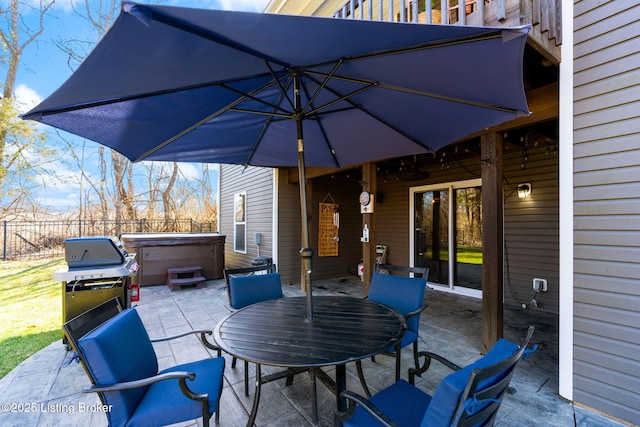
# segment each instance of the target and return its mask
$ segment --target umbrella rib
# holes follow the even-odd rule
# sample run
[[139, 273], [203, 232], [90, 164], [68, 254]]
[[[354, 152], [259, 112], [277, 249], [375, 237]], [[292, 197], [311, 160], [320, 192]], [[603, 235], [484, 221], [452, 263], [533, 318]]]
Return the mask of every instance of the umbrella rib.
[[[414, 137], [408, 134], [399, 128], [384, 120], [365, 108], [361, 105], [356, 103], [352, 100], [346, 97], [345, 101], [369, 116], [408, 139], [427, 150], [433, 151], [429, 146], [425, 144], [421, 141]], [[325, 88], [336, 96], [341, 97], [344, 96], [330, 87], [328, 86]], [[315, 81], [314, 77], [308, 76], [311, 80]]]
[[[226, 89], [231, 89], [220, 82], [207, 82], [203, 83], [186, 86], [129, 95], [116, 98], [104, 99], [94, 101], [84, 102], [68, 106], [48, 109], [41, 112], [42, 115], [45, 116], [64, 113], [78, 110], [98, 107], [141, 99], [167, 95], [190, 90], [195, 90], [212, 86], [225, 86]], [[264, 90], [273, 84], [269, 82], [258, 90]], [[256, 75], [255, 77], [260, 77], [264, 75]]]
[[[194, 130], [205, 123], [228, 111], [237, 105], [245, 101], [246, 97], [244, 96], [235, 100], [229, 104], [210, 115], [181, 131], [177, 134], [157, 145], [151, 149], [137, 157], [134, 162], [142, 161], [149, 156]], [[263, 90], [274, 84], [272, 80], [260, 87], [254, 90], [250, 94], [258, 93]]]
[[[246, 93], [244, 92], [229, 86], [225, 84], [220, 84], [220, 86], [230, 91], [240, 95], [244, 97], [243, 101], [247, 99], [250, 99], [257, 102], [272, 108], [274, 109], [273, 115], [278, 115], [275, 114], [275, 110], [283, 111], [288, 117], [292, 113], [282, 108], [277, 104], [272, 104], [266, 101], [256, 97], [250, 93]], [[256, 111], [259, 115], [260, 113], [267, 114], [262, 112]], [[250, 110], [246, 110], [245, 112], [250, 112]], [[278, 81], [274, 80], [276, 82], [280, 85]], [[285, 117], [285, 114], [281, 115]], [[254, 93], [259, 93], [258, 91]], [[267, 87], [263, 88], [266, 89]]]
[[292, 119], [292, 115], [290, 114], [280, 114], [273, 112], [254, 110], [245, 109], [239, 108], [234, 108], [232, 107], [228, 109], [230, 111], [242, 113], [254, 114], [259, 115], [264, 115], [272, 117], [291, 119]]
[[[259, 145], [265, 134], [267, 129], [270, 125], [273, 120], [276, 116], [272, 115], [271, 117], [266, 120], [263, 126], [261, 131], [252, 147], [252, 148], [248, 155], [246, 160], [245, 167], [249, 165], [253, 157], [256, 152]], [[286, 92], [283, 87], [278, 103], [279, 104], [286, 95]]]
[[[221, 44], [238, 51], [240, 51], [255, 57], [270, 61], [285, 67], [289, 67], [289, 64], [260, 52], [247, 46], [233, 41], [221, 35], [208, 30], [180, 20], [166, 16], [163, 14], [156, 11], [148, 10], [151, 14], [150, 18], [164, 24], [186, 32], [208, 40], [214, 41]], [[144, 7], [144, 5], [135, 5], [138, 7]]]
[[291, 108], [294, 109], [294, 104], [290, 97], [289, 96], [286, 89], [282, 84], [282, 83], [279, 78], [277, 78], [276, 74], [271, 65], [268, 61], [264, 61], [269, 70], [274, 80], [278, 85], [282, 93], [286, 98]]
[[[309, 99], [306, 105], [302, 109], [301, 111], [305, 111], [308, 107], [312, 105], [313, 102], [330, 80], [337, 71], [340, 66], [341, 66], [343, 62], [340, 58], [335, 64], [331, 72], [326, 75], [323, 82], [320, 85], [315, 91], [315, 93]], [[318, 110], [317, 108], [311, 112]]]
[[[377, 52], [349, 57], [342, 58], [342, 62], [350, 62], [379, 57], [384, 56], [417, 51], [444, 47], [456, 45], [483, 41], [502, 37], [503, 29], [497, 29], [485, 34], [461, 37], [439, 42], [429, 42], [408, 47], [391, 49]], [[332, 61], [328, 61], [320, 64], [315, 64], [316, 67], [334, 62]]]
[[319, 114], [318, 112], [322, 110], [326, 109], [335, 104], [348, 99], [356, 95], [379, 85], [377, 82], [372, 82], [366, 86], [352, 92], [348, 94], [341, 96], [334, 100], [316, 108], [305, 114], [306, 115], [310, 115]]
[[[335, 150], [331, 144], [329, 138], [321, 121], [319, 117], [315, 119], [318, 121], [318, 126], [325, 142], [325, 143], [329, 150], [334, 161], [335, 167], [340, 168], [340, 163], [336, 155]], [[307, 90], [307, 87], [303, 85], [303, 89], [308, 98], [309, 94]], [[307, 105], [311, 105], [310, 101]], [[307, 120], [309, 119], [307, 114]]]
[[[452, 102], [501, 111], [517, 113], [516, 109], [487, 104], [482, 102], [465, 99], [412, 89], [378, 82], [373, 82], [369, 80], [357, 79], [341, 76], [333, 76], [333, 79], [370, 86], [374, 85], [379, 88], [400, 92]], [[317, 75], [324, 78], [327, 74], [313, 71], [307, 71], [307, 74]]]

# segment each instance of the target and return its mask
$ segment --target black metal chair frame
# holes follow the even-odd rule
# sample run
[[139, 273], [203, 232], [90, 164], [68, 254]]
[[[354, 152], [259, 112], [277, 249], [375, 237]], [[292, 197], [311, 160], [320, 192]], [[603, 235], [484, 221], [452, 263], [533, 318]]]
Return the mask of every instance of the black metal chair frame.
[[[375, 272], [379, 273], [390, 274], [392, 272], [418, 275], [418, 277], [427, 278], [429, 273], [429, 269], [424, 267], [417, 267], [399, 266], [388, 264], [375, 264]], [[398, 345], [395, 352], [384, 352], [380, 354], [395, 357], [396, 361], [395, 372], [396, 381], [400, 378], [401, 372], [401, 350]], [[361, 361], [356, 362], [357, 373], [364, 391], [368, 398], [372, 396], [366, 382], [362, 368]], [[419, 367], [418, 348], [418, 339], [412, 344], [414, 362], [416, 369]], [[428, 307], [428, 304], [424, 304], [418, 309], [408, 313], [404, 316], [406, 320], [421, 313]], [[370, 359], [375, 362], [375, 355]]]
[[[178, 377], [179, 372], [167, 373], [150, 378], [105, 386], [97, 386], [92, 374], [82, 359], [78, 344], [78, 340], [123, 310], [117, 296], [79, 315], [63, 324], [62, 328], [69, 345], [92, 383], [93, 387], [83, 390], [83, 393], [98, 393], [100, 400], [104, 404], [103, 392], [131, 389], [147, 385], [170, 378], [179, 378], [181, 391], [190, 399], [201, 400], [203, 408], [203, 426], [208, 426], [210, 417], [208, 411], [206, 398], [203, 400], [201, 395], [192, 392], [186, 384], [186, 379], [194, 380], [193, 374], [185, 373], [185, 375]], [[217, 351], [217, 356], [221, 357], [221, 350], [214, 344], [208, 341], [206, 336], [212, 336], [213, 330], [192, 330], [181, 334], [149, 340], [153, 343], [172, 340], [193, 334], [199, 334], [202, 343], [206, 348]], [[219, 423], [219, 407], [215, 414], [215, 422]]]
[[[251, 275], [259, 272], [269, 274], [277, 272], [276, 264], [272, 263], [266, 265], [228, 269], [224, 269], [223, 273], [226, 286], [227, 296], [230, 305], [231, 302], [230, 287], [230, 278], [234, 275]], [[244, 367], [245, 373], [244, 378], [245, 396], [248, 396], [249, 392], [249, 376], [248, 372], [249, 366], [249, 361], [244, 361]], [[231, 365], [232, 369], [236, 369], [237, 358], [233, 356]], [[290, 385], [289, 380], [292, 384], [292, 379], [288, 379], [287, 385]], [[235, 310], [230, 306], [230, 310]]]
[[[535, 330], [534, 326], [529, 326], [526, 336], [518, 351], [508, 358], [500, 362], [486, 367], [473, 370], [468, 380], [455, 411], [452, 426], [461, 427], [470, 427], [478, 425], [489, 426], [493, 425], [505, 393], [510, 389], [509, 385], [515, 371], [515, 367], [527, 349], [531, 338]], [[335, 420], [335, 426], [342, 426], [342, 422], [352, 416], [358, 404], [382, 425], [388, 427], [395, 427], [399, 425], [395, 422], [365, 398], [350, 391], [345, 391], [340, 395], [348, 400], [349, 406], [346, 413], [336, 413]], [[409, 383], [414, 385], [416, 375], [420, 376], [429, 369], [432, 359], [436, 360], [452, 370], [458, 372], [462, 367], [435, 353], [429, 352], [419, 352], [419, 357], [423, 359], [423, 363], [417, 369], [409, 368]], [[468, 414], [466, 406], [468, 400], [489, 403], [477, 413]], [[502, 373], [507, 373], [501, 379], [491, 386], [478, 390], [479, 386], [486, 380]]]

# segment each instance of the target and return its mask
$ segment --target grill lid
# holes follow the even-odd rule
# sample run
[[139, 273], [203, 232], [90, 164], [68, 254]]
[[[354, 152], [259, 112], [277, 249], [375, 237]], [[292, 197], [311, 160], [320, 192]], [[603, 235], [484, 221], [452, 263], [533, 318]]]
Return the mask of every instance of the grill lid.
[[69, 268], [86, 268], [102, 266], [117, 265], [124, 263], [128, 254], [121, 242], [114, 238], [104, 237], [83, 237], [79, 238], [69, 238], [64, 241], [65, 247], [65, 257]]

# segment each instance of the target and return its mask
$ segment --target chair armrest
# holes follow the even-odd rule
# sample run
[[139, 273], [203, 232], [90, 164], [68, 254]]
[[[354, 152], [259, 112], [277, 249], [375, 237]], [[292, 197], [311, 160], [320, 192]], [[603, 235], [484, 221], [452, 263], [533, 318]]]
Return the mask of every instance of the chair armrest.
[[188, 380], [193, 381], [196, 375], [193, 372], [179, 371], [168, 372], [150, 377], [132, 381], [100, 386], [95, 385], [82, 391], [84, 393], [117, 391], [131, 389], [150, 385], [157, 382], [172, 379], [179, 379], [179, 386], [183, 394], [190, 399], [202, 402], [207, 402], [208, 398], [208, 394], [199, 394], [192, 391], [188, 386], [186, 382]]
[[348, 400], [349, 406], [347, 412], [343, 414], [339, 413], [336, 413], [336, 425], [341, 425], [341, 421], [345, 420], [351, 417], [355, 411], [356, 405], [359, 405], [382, 425], [386, 427], [400, 427], [400, 425], [398, 424], [385, 414], [378, 408], [364, 397], [353, 392], [347, 391], [343, 391], [340, 396]]
[[[427, 304], [423, 304], [422, 306], [417, 309], [407, 313], [402, 317], [404, 317], [406, 321], [407, 320], [411, 317], [419, 314], [423, 311], [428, 308], [429, 305]], [[368, 297], [366, 296], [361, 299], [368, 299]]]
[[462, 367], [439, 355], [435, 353], [422, 351], [423, 352], [418, 352], [417, 357], [419, 358], [423, 358], [423, 362], [421, 364], [418, 368], [409, 368], [409, 383], [413, 385], [415, 375], [421, 376], [421, 374], [425, 372], [429, 369], [432, 359], [436, 360], [454, 371], [462, 370]]
[[200, 339], [203, 345], [208, 348], [217, 352], [217, 356], [220, 357], [221, 355], [221, 349], [206, 338], [206, 336], [213, 336], [213, 330], [192, 330], [186, 332], [171, 336], [152, 339], [149, 341], [154, 342], [160, 342], [167, 341], [186, 336], [193, 334], [200, 334]]
[[169, 379], [180, 379], [183, 381], [187, 379], [191, 380], [195, 380], [195, 374], [191, 372], [181, 371], [176, 371], [174, 372], [169, 372], [133, 381], [124, 382], [106, 385], [95, 385], [82, 391], [84, 393], [118, 391], [136, 388], [150, 385], [157, 382]]
[[407, 320], [413, 316], [418, 315], [423, 311], [428, 308], [428, 304], [424, 304], [419, 308], [417, 309], [407, 313], [404, 316], [406, 320]]

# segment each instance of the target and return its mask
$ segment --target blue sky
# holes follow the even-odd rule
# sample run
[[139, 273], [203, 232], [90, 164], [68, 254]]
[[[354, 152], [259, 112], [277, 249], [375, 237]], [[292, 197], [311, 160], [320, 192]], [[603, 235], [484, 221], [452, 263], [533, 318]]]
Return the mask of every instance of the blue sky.
[[[93, 34], [85, 20], [73, 14], [72, 6], [76, 6], [80, 10], [84, 10], [84, 0], [57, 0], [44, 22], [45, 30], [36, 43], [32, 43], [24, 52], [15, 87], [16, 102], [21, 112], [26, 112], [57, 89], [69, 76], [72, 71], [67, 63], [68, 59], [65, 53], [56, 46], [56, 41], [73, 39], [80, 40], [90, 40]], [[36, 196], [40, 203], [51, 208], [67, 210], [78, 204], [79, 194], [77, 172], [67, 164], [54, 162], [50, 165], [61, 179], [57, 182], [49, 177], [40, 184], [42, 191]], [[262, 12], [269, 0], [161, 0], [156, 2], [146, 1], [139, 1], [139, 3], [153, 3], [186, 7]], [[196, 164], [181, 164], [181, 171], [186, 177], [200, 177], [200, 166]], [[35, 29], [38, 17], [37, 13], [26, 13], [27, 8], [22, 7], [25, 21]], [[89, 174], [96, 171], [91, 166], [91, 161], [97, 161], [97, 156], [88, 156], [84, 169]], [[85, 144], [89, 152], [97, 150], [97, 144], [89, 141]], [[60, 144], [60, 140], [54, 135], [47, 140], [53, 144]], [[0, 4], [3, 8], [8, 7], [8, 0], [0, 0]], [[25, 3], [38, 4], [39, 0], [26, 0]], [[39, 125], [44, 131], [51, 132], [52, 128]], [[69, 138], [78, 138], [65, 134]], [[90, 5], [95, 0], [89, 0]]]
[[[37, 44], [30, 45], [24, 52], [17, 82], [16, 89], [22, 97], [23, 102], [33, 102], [49, 95], [64, 82], [71, 72], [65, 54], [53, 44], [56, 40], [73, 38], [85, 41], [92, 34], [86, 23], [72, 13], [72, 5], [76, 5], [79, 10], [83, 9], [84, 0], [57, 0], [45, 21], [45, 32], [38, 40]], [[158, 1], [139, 1], [139, 3], [151, 3], [200, 8], [253, 11], [261, 12], [269, 1], [267, 0], [160, 0]], [[36, 13], [26, 16], [31, 21], [37, 19]], [[40, 0], [27, 0], [36, 4]], [[0, 4], [7, 3], [7, 0], [0, 0]]]

